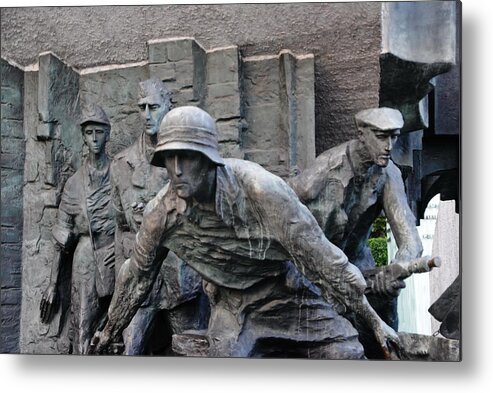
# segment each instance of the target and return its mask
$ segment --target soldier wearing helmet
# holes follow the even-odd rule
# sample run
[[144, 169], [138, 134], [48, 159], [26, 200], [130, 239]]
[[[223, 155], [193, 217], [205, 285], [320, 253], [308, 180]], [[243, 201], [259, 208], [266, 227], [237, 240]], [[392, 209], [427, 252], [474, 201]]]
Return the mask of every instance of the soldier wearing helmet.
[[382, 322], [364, 298], [365, 282], [358, 269], [349, 264], [346, 256], [326, 239], [313, 217], [283, 180], [254, 163], [236, 159], [223, 159], [218, 153], [218, 137], [214, 119], [201, 109], [193, 107], [182, 107], [170, 111], [161, 124], [158, 143], [152, 161], [153, 165], [166, 166], [171, 181], [147, 207], [131, 258], [121, 269], [106, 326], [93, 340], [94, 353], [102, 353], [126, 325], [151, 286], [163, 257], [171, 250], [193, 267], [206, 280], [205, 289], [211, 304], [211, 315], [207, 332], [196, 332], [174, 337], [173, 347], [188, 355], [251, 357], [272, 356], [286, 356], [341, 359], [362, 358], [363, 349], [351, 324], [334, 310], [350, 307], [368, 321], [382, 346], [387, 350], [389, 342], [396, 344], [398, 339], [394, 331]]
[[[405, 285], [402, 279], [395, 279], [383, 269], [376, 275], [374, 273], [375, 263], [368, 244], [373, 222], [384, 212], [398, 245], [395, 261], [408, 261], [419, 257], [422, 252], [422, 244], [415, 225], [415, 219], [408, 205], [401, 173], [397, 167], [391, 160], [391, 151], [404, 124], [402, 116], [398, 110], [390, 108], [376, 108], [359, 111], [354, 117], [358, 138], [332, 148], [319, 155], [313, 165], [302, 173], [288, 182], [300, 199], [311, 211], [328, 239], [343, 250], [352, 264], [356, 265], [366, 277], [368, 282], [367, 294], [370, 302], [385, 322], [397, 330], [398, 324], [396, 308], [399, 292]], [[375, 357], [381, 356], [380, 352], [364, 325], [357, 322], [368, 356]]]
[[66, 182], [59, 207], [57, 221], [52, 230], [54, 247], [57, 254], [53, 262], [49, 286], [42, 296], [40, 307], [40, 315], [42, 323], [49, 323], [57, 307], [60, 263], [65, 260], [64, 254], [73, 254], [71, 306], [71, 327], [70, 331], [72, 350], [74, 354], [86, 354], [90, 340], [99, 321], [106, 313], [114, 288], [115, 277], [114, 236], [114, 216], [111, 202], [110, 161], [106, 154], [105, 147], [110, 135], [110, 123], [103, 109], [94, 104], [89, 104], [82, 109], [81, 129], [83, 140], [88, 150], [88, 154], [82, 166]]
[[[150, 79], [139, 83], [139, 95], [138, 106], [145, 127], [136, 141], [130, 146], [116, 155], [112, 163], [112, 198], [115, 210], [116, 222], [115, 250], [117, 271], [131, 254], [136, 235], [142, 222], [143, 212], [146, 206], [169, 181], [168, 175], [165, 168], [153, 166], [149, 164], [157, 142], [157, 135], [161, 121], [171, 108], [171, 93], [160, 80]], [[200, 277], [171, 251], [164, 262], [147, 299], [144, 301], [129, 325], [123, 333], [126, 355], [138, 355], [161, 352], [171, 343], [171, 334], [194, 328], [201, 328], [205, 323], [206, 310], [202, 310], [199, 306], [204, 299]], [[159, 345], [153, 345], [150, 339], [155, 320], [164, 321], [170, 328], [170, 335], [161, 334]], [[158, 319], [158, 313], [165, 310], [163, 317]]]

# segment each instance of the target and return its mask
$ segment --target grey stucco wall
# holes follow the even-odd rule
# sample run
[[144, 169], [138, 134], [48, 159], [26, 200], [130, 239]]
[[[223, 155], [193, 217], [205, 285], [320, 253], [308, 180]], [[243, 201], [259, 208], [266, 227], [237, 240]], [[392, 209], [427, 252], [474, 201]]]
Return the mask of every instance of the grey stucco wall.
[[1, 9], [1, 55], [22, 65], [34, 64], [40, 52], [51, 50], [76, 69], [105, 64], [136, 62], [147, 58], [146, 40], [182, 36], [193, 36], [207, 49], [230, 45], [238, 45], [243, 56], [263, 54], [276, 54], [282, 49], [289, 49], [296, 53], [313, 53], [315, 57], [315, 116], [317, 153], [353, 137], [352, 115], [361, 109], [378, 105], [379, 75], [379, 58], [381, 42], [380, 20], [381, 4], [377, 2], [357, 3], [188, 5], [95, 7], [46, 7]]

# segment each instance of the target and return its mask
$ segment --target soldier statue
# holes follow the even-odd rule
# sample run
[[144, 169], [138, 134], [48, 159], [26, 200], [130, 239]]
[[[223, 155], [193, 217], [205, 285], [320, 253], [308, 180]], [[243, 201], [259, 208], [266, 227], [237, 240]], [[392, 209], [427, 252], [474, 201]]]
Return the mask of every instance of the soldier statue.
[[110, 160], [106, 154], [105, 147], [110, 135], [110, 123], [106, 114], [100, 107], [94, 104], [88, 104], [82, 111], [82, 119], [80, 123], [83, 140], [88, 149], [88, 155], [81, 167], [66, 182], [59, 207], [57, 220], [52, 230], [54, 247], [56, 255], [52, 263], [50, 282], [42, 297], [40, 304], [40, 315], [42, 323], [49, 323], [56, 310], [57, 306], [60, 266], [65, 254], [72, 254], [73, 260], [71, 290], [71, 327], [70, 331], [72, 350], [73, 354], [86, 354], [92, 337], [97, 326], [104, 317], [114, 290], [115, 274], [114, 234], [115, 230], [114, 217], [111, 200], [110, 167]]
[[[404, 123], [401, 113], [397, 110], [389, 108], [377, 108], [360, 111], [355, 116], [358, 137], [328, 150], [319, 155], [312, 166], [288, 182], [303, 203], [308, 207], [329, 240], [341, 249], [347, 256], [350, 262], [360, 269], [368, 282], [367, 294], [369, 301], [385, 322], [396, 330], [398, 326], [396, 307], [398, 293], [405, 285], [403, 281], [404, 275], [394, 274], [394, 269], [381, 269], [375, 274], [375, 262], [368, 245], [373, 222], [384, 212], [397, 243], [398, 249], [394, 262], [408, 262], [420, 256], [422, 252], [422, 244], [415, 225], [415, 218], [408, 204], [401, 173], [391, 159], [391, 152]], [[371, 345], [371, 333], [363, 326], [359, 330], [368, 355], [372, 352], [378, 352], [378, 348], [368, 349], [366, 344]], [[360, 321], [356, 321], [357, 325], [365, 325]]]
[[[169, 181], [166, 169], [149, 164], [157, 142], [157, 135], [161, 121], [171, 107], [171, 93], [160, 80], [151, 79], [140, 83], [138, 105], [142, 119], [145, 123], [145, 128], [133, 144], [116, 155], [112, 163], [112, 198], [115, 209], [116, 221], [116, 239], [115, 244], [117, 272], [127, 258], [131, 256], [136, 234], [142, 223], [143, 212], [147, 204]], [[126, 355], [139, 355], [159, 350], [156, 348], [146, 348], [156, 316], [160, 310], [167, 310], [163, 313], [171, 333], [179, 333], [183, 330], [202, 327], [206, 320], [207, 304], [200, 303], [206, 299], [201, 290], [202, 284], [199, 275], [182, 262], [175, 254], [169, 253], [163, 264], [148, 298], [144, 301], [130, 324], [123, 333]], [[171, 343], [171, 334], [161, 338], [161, 342]]]

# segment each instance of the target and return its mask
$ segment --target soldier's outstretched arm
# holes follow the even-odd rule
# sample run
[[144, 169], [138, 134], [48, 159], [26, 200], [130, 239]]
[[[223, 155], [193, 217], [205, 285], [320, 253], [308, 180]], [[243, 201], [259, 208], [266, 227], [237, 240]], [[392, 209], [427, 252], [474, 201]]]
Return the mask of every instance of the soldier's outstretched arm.
[[394, 353], [394, 349], [399, 346], [399, 339], [395, 331], [382, 320], [368, 302], [365, 295], [366, 283], [359, 269], [350, 263], [344, 253], [327, 239], [312, 217], [304, 213], [299, 215], [296, 224], [291, 217], [290, 251], [302, 272], [321, 289], [324, 296], [330, 303], [336, 306], [341, 304], [364, 320], [373, 331], [375, 336], [383, 351], [385, 358], [390, 359]]
[[264, 209], [265, 221], [270, 223], [270, 230], [277, 234], [278, 240], [290, 254], [299, 270], [311, 281], [321, 289], [325, 298], [333, 305], [343, 305], [357, 314], [367, 322], [374, 332], [376, 338], [383, 350], [386, 357], [390, 359], [393, 346], [398, 346], [399, 340], [397, 334], [378, 315], [368, 302], [364, 294], [366, 283], [359, 269], [350, 263], [344, 253], [327, 239], [311, 213], [298, 199], [292, 190], [286, 189], [279, 182], [278, 187], [272, 186], [262, 196]]
[[144, 215], [143, 223], [137, 235], [132, 257], [124, 263], [118, 275], [114, 292], [108, 313], [108, 320], [104, 328], [93, 337], [89, 354], [101, 354], [105, 352], [110, 344], [115, 341], [130, 322], [143, 301], [146, 299], [160, 269], [161, 265], [169, 250], [160, 245], [166, 217], [156, 208]]
[[384, 210], [398, 247], [398, 251], [395, 260], [406, 260], [406, 261], [420, 257], [423, 250], [422, 244], [417, 230], [415, 218], [408, 204], [408, 203], [400, 170], [391, 162], [387, 168], [387, 180], [384, 188], [383, 199]]

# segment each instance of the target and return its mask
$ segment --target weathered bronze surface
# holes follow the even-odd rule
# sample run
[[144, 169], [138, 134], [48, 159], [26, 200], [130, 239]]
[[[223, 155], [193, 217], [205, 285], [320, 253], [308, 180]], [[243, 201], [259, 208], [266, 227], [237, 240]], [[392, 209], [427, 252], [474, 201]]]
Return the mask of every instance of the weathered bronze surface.
[[217, 152], [217, 132], [214, 119], [203, 110], [193, 107], [183, 107], [172, 110], [163, 120], [152, 164], [167, 167], [171, 182], [148, 204], [132, 255], [120, 271], [106, 326], [93, 341], [93, 353], [102, 353], [126, 326], [147, 295], [158, 273], [162, 259], [171, 250], [188, 263], [207, 281], [205, 288], [211, 304], [211, 315], [208, 329], [204, 334], [208, 344], [208, 356], [296, 356], [339, 359], [363, 357], [363, 349], [351, 324], [336, 312], [348, 307], [369, 324], [386, 355], [390, 358], [392, 349], [399, 341], [394, 331], [382, 321], [368, 303], [364, 295], [366, 284], [360, 272], [339, 249], [328, 241], [310, 212], [302, 204], [286, 183], [254, 163], [236, 159], [222, 159]]

